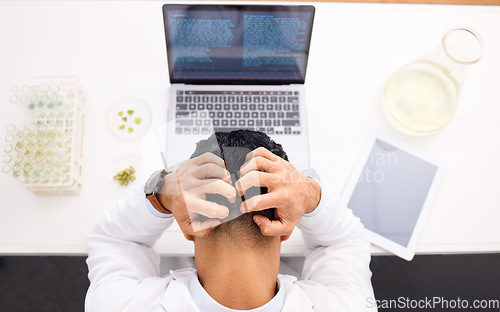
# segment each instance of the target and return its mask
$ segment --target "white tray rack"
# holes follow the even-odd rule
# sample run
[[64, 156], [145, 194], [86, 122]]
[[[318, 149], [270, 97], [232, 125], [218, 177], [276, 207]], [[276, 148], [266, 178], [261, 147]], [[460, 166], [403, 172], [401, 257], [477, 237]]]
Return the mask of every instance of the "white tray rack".
[[36, 77], [30, 80], [29, 84], [21, 87], [12, 86], [10, 102], [16, 105], [26, 113], [27, 117], [26, 123], [18, 126], [10, 125], [7, 128], [6, 146], [5, 150], [3, 173], [9, 173], [16, 178], [27, 188], [37, 194], [57, 194], [76, 193], [80, 191], [82, 185], [83, 155], [82, 149], [84, 120], [84, 113], [86, 98], [85, 93], [76, 77], [62, 76], [58, 77]]

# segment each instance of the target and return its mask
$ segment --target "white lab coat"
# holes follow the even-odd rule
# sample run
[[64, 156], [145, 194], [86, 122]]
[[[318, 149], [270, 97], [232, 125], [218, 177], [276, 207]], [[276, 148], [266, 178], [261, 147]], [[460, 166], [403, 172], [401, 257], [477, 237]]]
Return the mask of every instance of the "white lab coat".
[[[114, 207], [106, 211], [104, 215], [94, 227], [88, 239], [88, 259], [90, 286], [86, 297], [85, 308], [87, 312], [136, 311], [200, 312], [193, 299], [189, 290], [189, 282], [192, 274], [197, 274], [194, 269], [172, 271], [165, 276], [160, 276], [159, 267], [160, 258], [153, 246], [164, 230], [172, 224], [174, 218], [162, 218], [152, 215], [146, 205], [143, 190], [137, 189], [126, 198], [115, 203]], [[291, 276], [282, 275], [278, 277], [280, 288], [285, 287], [285, 300], [281, 311], [290, 312], [318, 311], [322, 312], [339, 311], [377, 311], [369, 308], [374, 297], [371, 282], [369, 242], [365, 241], [365, 233], [362, 225], [349, 209], [336, 204], [335, 200], [321, 182], [322, 190], [322, 197], [314, 215], [302, 217], [298, 224], [302, 232], [307, 248], [301, 281]], [[317, 178], [315, 171], [309, 171], [308, 175]]]

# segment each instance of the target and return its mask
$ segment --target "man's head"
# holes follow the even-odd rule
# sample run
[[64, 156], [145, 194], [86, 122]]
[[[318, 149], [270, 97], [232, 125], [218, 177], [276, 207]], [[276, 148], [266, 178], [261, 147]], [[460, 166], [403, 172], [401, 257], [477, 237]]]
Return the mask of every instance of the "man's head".
[[[278, 144], [269, 138], [265, 133], [247, 130], [238, 130], [231, 132], [217, 132], [207, 139], [197, 143], [197, 147], [191, 158], [199, 156], [207, 152], [210, 152], [224, 159], [227, 169], [231, 174], [233, 186], [240, 176], [239, 171], [240, 167], [244, 164], [246, 155], [250, 152], [259, 147], [264, 147], [276, 155], [288, 161], [287, 155], [280, 144]], [[245, 194], [243, 198], [237, 197], [236, 203], [230, 203], [225, 197], [215, 194], [207, 194], [207, 199], [228, 207], [230, 212], [228, 217], [222, 221], [223, 223], [212, 231], [208, 238], [210, 241], [216, 242], [223, 238], [225, 243], [230, 243], [240, 247], [242, 243], [257, 246], [262, 245], [273, 238], [263, 236], [259, 228], [253, 220], [253, 214], [261, 214], [272, 220], [274, 219], [275, 209], [269, 209], [259, 212], [255, 212], [242, 214], [239, 209], [242, 200], [267, 192], [267, 188], [251, 188]]]

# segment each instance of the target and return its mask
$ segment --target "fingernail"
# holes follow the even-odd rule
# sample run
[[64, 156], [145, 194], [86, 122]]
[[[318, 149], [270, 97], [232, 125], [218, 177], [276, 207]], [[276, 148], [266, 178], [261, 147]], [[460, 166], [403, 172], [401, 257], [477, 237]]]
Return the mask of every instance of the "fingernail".
[[242, 203], [240, 206], [240, 211], [241, 213], [245, 213], [244, 207]]
[[255, 218], [254, 220], [257, 225], [260, 225], [262, 223], [260, 219], [261, 218]]

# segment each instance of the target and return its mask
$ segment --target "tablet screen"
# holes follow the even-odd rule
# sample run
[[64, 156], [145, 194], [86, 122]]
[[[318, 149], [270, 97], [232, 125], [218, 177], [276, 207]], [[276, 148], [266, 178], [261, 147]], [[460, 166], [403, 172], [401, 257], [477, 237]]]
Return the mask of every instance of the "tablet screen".
[[376, 139], [348, 203], [348, 207], [359, 217], [366, 228], [403, 246], [407, 247], [422, 209], [424, 205], [438, 168], [437, 166], [381, 140]]

